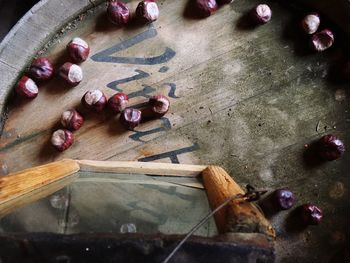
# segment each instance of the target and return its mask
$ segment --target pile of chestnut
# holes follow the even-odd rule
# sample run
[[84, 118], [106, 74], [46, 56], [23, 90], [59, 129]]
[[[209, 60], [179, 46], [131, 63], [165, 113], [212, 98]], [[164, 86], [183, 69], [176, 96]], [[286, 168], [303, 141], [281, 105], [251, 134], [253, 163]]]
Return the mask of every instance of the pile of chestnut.
[[[146, 107], [140, 110], [133, 108], [127, 108], [128, 102], [128, 96], [123, 93], [117, 93], [107, 100], [107, 98], [101, 90], [97, 89], [94, 90], [90, 90], [85, 93], [81, 100], [83, 106], [88, 109], [98, 113], [107, 108], [113, 113], [117, 114], [120, 113], [119, 121], [127, 130], [132, 130], [140, 124], [142, 120], [160, 118], [166, 114], [170, 107], [170, 101], [165, 95], [154, 95], [149, 100]], [[51, 141], [52, 145], [59, 151], [63, 151], [69, 148], [74, 142], [74, 138], [73, 131], [75, 131], [82, 127], [84, 120], [83, 116], [75, 109], [71, 109], [64, 112], [63, 113], [60, 120], [61, 124], [65, 129], [59, 129], [52, 134]]]
[[[54, 67], [52, 63], [48, 58], [44, 57], [38, 57], [40, 58], [34, 59], [28, 70], [28, 76], [24, 75], [18, 82], [15, 89], [16, 92], [19, 96], [30, 99], [34, 99], [38, 94], [38, 86], [42, 83], [51, 79], [54, 75]], [[59, 68], [58, 73], [59, 77], [68, 85], [72, 87], [76, 86], [82, 81], [83, 77], [83, 73], [81, 67], [77, 64], [81, 63], [87, 59], [89, 55], [89, 47], [87, 43], [80, 38], [74, 38], [67, 46], [67, 51], [70, 57], [70, 60], [74, 63], [68, 62], [65, 63]]]

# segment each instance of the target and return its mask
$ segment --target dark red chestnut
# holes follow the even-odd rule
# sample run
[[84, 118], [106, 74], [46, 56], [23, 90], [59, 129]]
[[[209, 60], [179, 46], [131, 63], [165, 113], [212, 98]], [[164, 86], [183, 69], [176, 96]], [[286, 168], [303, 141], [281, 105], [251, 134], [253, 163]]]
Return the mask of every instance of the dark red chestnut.
[[203, 17], [207, 17], [214, 13], [218, 8], [218, 4], [217, 4], [216, 0], [195, 0], [195, 6], [197, 10], [199, 16]]
[[285, 210], [289, 209], [293, 206], [295, 202], [295, 198], [293, 193], [290, 190], [286, 189], [278, 189], [273, 193], [272, 197], [273, 196], [274, 203], [277, 209], [281, 210]]
[[130, 12], [129, 9], [126, 4], [120, 1], [114, 0], [110, 0], [107, 7], [107, 14], [108, 18], [113, 24], [120, 25], [127, 24], [129, 20], [130, 16]]
[[311, 13], [313, 14], [309, 14], [303, 18], [301, 25], [305, 33], [310, 34], [314, 34], [318, 29], [320, 25], [320, 16], [316, 13]]
[[334, 135], [329, 134], [324, 136], [319, 140], [318, 145], [318, 152], [319, 156], [325, 160], [330, 161], [332, 161], [338, 159], [344, 154], [345, 150], [345, 146], [343, 142], [337, 137]]
[[148, 23], [153, 22], [157, 20], [159, 16], [159, 10], [157, 5], [156, 2], [149, 0], [144, 0], [139, 3], [136, 9], [136, 16], [143, 21]]
[[35, 98], [38, 94], [38, 88], [34, 81], [26, 76], [22, 76], [20, 80], [18, 82], [15, 89], [16, 93], [22, 97], [30, 98], [31, 99]]
[[333, 45], [334, 41], [334, 36], [332, 32], [328, 29], [325, 29], [321, 31], [312, 35], [311, 40], [311, 47], [316, 51], [321, 52], [329, 48]]
[[59, 151], [64, 151], [70, 147], [74, 142], [74, 136], [72, 132], [68, 130], [63, 129], [59, 129], [52, 134], [51, 140], [51, 144]]
[[107, 99], [103, 92], [97, 89], [93, 90], [91, 90], [85, 93], [81, 101], [82, 101], [82, 103], [86, 108], [95, 110], [97, 112], [101, 112], [105, 107], [107, 103]]
[[141, 121], [141, 111], [136, 109], [131, 108], [127, 108], [121, 113], [120, 117], [120, 121], [127, 129], [132, 130], [137, 126], [138, 126]]
[[128, 97], [126, 94], [122, 93], [118, 93], [114, 95], [108, 100], [108, 106], [112, 112], [117, 113], [122, 112], [126, 107], [128, 103]]
[[45, 81], [51, 79], [53, 75], [54, 71], [53, 65], [52, 64], [48, 58], [44, 57], [39, 57], [33, 61], [30, 67], [29, 72], [32, 78], [33, 78], [38, 81]]
[[305, 204], [300, 207], [300, 210], [302, 218], [302, 219], [305, 225], [317, 225], [321, 222], [323, 217], [323, 213], [321, 209], [316, 206], [312, 204]]
[[154, 95], [156, 96], [152, 96], [149, 100], [149, 107], [154, 116], [159, 118], [165, 115], [168, 111], [170, 107], [170, 102], [168, 98], [166, 96], [162, 95]]
[[81, 67], [75, 64], [69, 63], [71, 62], [66, 62], [60, 67], [59, 71], [59, 75], [65, 82], [71, 86], [76, 86], [82, 81], [83, 77], [83, 73]]
[[77, 111], [73, 109], [71, 109], [64, 112], [63, 113], [61, 117], [61, 122], [62, 126], [70, 130], [77, 130], [81, 128], [84, 122], [84, 119], [81, 114]]
[[88, 45], [87, 42], [82, 39], [77, 37], [78, 38], [74, 38], [67, 46], [67, 50], [72, 60], [76, 63], [80, 63], [84, 61], [88, 58], [90, 50]]
[[263, 24], [269, 22], [271, 19], [272, 15], [272, 11], [268, 5], [264, 4], [258, 4], [252, 11], [252, 15], [256, 22], [259, 23]]

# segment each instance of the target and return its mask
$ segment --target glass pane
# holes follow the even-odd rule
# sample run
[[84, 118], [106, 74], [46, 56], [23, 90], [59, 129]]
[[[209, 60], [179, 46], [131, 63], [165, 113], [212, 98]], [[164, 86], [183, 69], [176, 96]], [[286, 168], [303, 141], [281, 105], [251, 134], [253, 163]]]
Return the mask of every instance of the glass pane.
[[[205, 191], [201, 183], [195, 178], [181, 177], [183, 178], [153, 176], [134, 174], [121, 174], [80, 172], [78, 180], [61, 190], [45, 198], [18, 209], [0, 220], [0, 228], [2, 232], [47, 232], [68, 234], [90, 232], [113, 232], [120, 233], [135, 232], [147, 234], [157, 233], [172, 234], [185, 234], [210, 211]], [[212, 219], [196, 232], [197, 235], [212, 236], [216, 234], [215, 223]]]

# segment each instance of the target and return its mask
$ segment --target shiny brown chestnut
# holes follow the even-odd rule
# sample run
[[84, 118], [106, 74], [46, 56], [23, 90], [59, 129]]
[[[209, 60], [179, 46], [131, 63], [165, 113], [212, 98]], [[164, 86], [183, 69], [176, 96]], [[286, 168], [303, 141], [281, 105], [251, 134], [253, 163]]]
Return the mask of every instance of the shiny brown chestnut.
[[141, 111], [136, 109], [131, 108], [127, 108], [121, 113], [120, 117], [120, 121], [127, 129], [132, 130], [141, 123]]
[[48, 58], [44, 57], [39, 57], [33, 61], [29, 69], [29, 73], [31, 77], [35, 80], [40, 81], [45, 81], [51, 79], [54, 73], [54, 68], [51, 62]]
[[111, 22], [116, 25], [123, 25], [128, 23], [130, 18], [130, 12], [128, 6], [124, 3], [120, 1], [115, 0], [111, 0], [108, 2], [107, 11], [107, 16], [110, 22]]
[[80, 63], [84, 61], [88, 58], [90, 50], [89, 46], [87, 43], [87, 42], [80, 38], [76, 37], [67, 45], [67, 50], [70, 57], [75, 63]]
[[272, 11], [268, 5], [264, 4], [259, 4], [253, 9], [251, 13], [253, 18], [257, 23], [264, 24], [270, 21], [272, 17]]
[[64, 129], [58, 129], [60, 130], [56, 130], [52, 135], [51, 140], [51, 144], [59, 151], [64, 151], [70, 147], [74, 142], [74, 136], [72, 132], [68, 130]]
[[332, 46], [334, 42], [334, 36], [331, 30], [327, 29], [325, 29], [321, 31], [312, 35], [310, 44], [311, 44], [312, 49], [313, 49], [318, 52], [321, 52], [326, 50]]
[[19, 96], [31, 99], [34, 99], [38, 94], [38, 88], [34, 81], [28, 77], [26, 76], [22, 76], [20, 80], [18, 82], [15, 89], [16, 92]]
[[304, 204], [299, 208], [300, 210], [302, 220], [305, 225], [317, 225], [321, 222], [323, 217], [323, 213], [321, 209], [315, 205], [311, 204]]
[[272, 196], [275, 207], [276, 208], [279, 210], [287, 210], [291, 208], [294, 204], [295, 203], [295, 199], [294, 194], [288, 189], [284, 188], [282, 189], [278, 189], [273, 192]]
[[195, 0], [195, 7], [197, 12], [199, 16], [203, 17], [207, 17], [211, 15], [218, 9], [218, 5], [216, 1], [217, 0]]
[[303, 31], [307, 34], [313, 34], [317, 31], [319, 27], [321, 22], [320, 17], [317, 13], [313, 13], [305, 16], [302, 21], [301, 24]]
[[85, 93], [81, 100], [82, 103], [86, 108], [91, 109], [97, 112], [101, 112], [105, 107], [107, 103], [107, 99], [103, 92], [97, 89], [93, 90], [90, 90]]
[[318, 153], [321, 158], [328, 161], [332, 161], [341, 158], [345, 151], [345, 146], [342, 140], [340, 140], [337, 136], [330, 134], [324, 136], [319, 140], [318, 145]]
[[64, 111], [62, 114], [61, 118], [61, 122], [62, 126], [68, 129], [73, 131], [77, 130], [81, 128], [84, 122], [84, 119], [82, 115], [77, 111], [73, 109], [69, 109], [71, 110]]
[[149, 0], [144, 0], [139, 3], [136, 9], [136, 16], [141, 20], [147, 23], [149, 23], [153, 22], [157, 20], [159, 16], [159, 9], [156, 2]]
[[169, 100], [166, 96], [162, 95], [153, 95], [149, 100], [149, 108], [153, 116], [157, 118], [160, 118], [166, 114], [169, 110], [170, 106], [170, 102]]
[[59, 72], [59, 76], [69, 85], [73, 87], [76, 86], [82, 81], [83, 77], [83, 72], [80, 66], [73, 64], [69, 62], [66, 62], [60, 67]]
[[118, 93], [114, 95], [108, 100], [108, 106], [111, 111], [115, 113], [119, 113], [123, 111], [127, 106], [128, 102], [128, 97], [126, 94], [122, 93]]

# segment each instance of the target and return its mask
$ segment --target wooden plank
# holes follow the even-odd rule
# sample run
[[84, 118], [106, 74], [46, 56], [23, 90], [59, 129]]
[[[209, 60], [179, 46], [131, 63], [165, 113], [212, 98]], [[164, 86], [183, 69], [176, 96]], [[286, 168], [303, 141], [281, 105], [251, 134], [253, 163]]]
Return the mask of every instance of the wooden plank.
[[134, 173], [139, 174], [139, 173], [152, 175], [169, 176], [177, 176], [181, 177], [188, 176], [197, 177], [207, 166], [195, 165], [174, 164], [164, 163], [154, 163], [132, 162], [126, 162], [116, 161], [112, 162], [104, 161], [78, 160], [77, 161], [80, 166], [81, 171], [103, 172], [114, 173], [118, 174], [119, 173]]
[[[80, 168], [76, 161], [70, 160], [63, 160], [61, 161], [27, 169], [23, 171], [15, 173], [0, 179], [0, 214], [3, 215], [23, 205], [39, 199], [59, 190], [65, 186], [78, 176], [76, 173], [78, 172]], [[56, 185], [51, 186], [54, 182]]]

